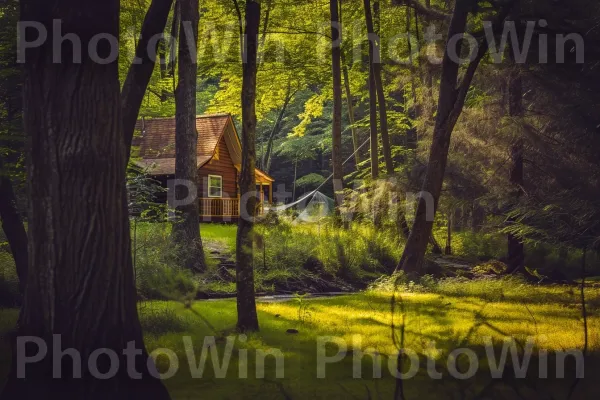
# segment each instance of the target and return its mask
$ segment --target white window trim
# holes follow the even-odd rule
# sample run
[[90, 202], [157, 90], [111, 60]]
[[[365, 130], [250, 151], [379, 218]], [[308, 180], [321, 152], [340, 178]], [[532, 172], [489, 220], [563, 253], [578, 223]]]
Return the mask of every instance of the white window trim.
[[[207, 188], [207, 193], [208, 197], [213, 198], [222, 198], [223, 196], [223, 180], [222, 176], [216, 175], [208, 175]], [[210, 187], [211, 178], [218, 178], [221, 184], [220, 185], [220, 195], [216, 196], [215, 195], [211, 195], [211, 185]]]

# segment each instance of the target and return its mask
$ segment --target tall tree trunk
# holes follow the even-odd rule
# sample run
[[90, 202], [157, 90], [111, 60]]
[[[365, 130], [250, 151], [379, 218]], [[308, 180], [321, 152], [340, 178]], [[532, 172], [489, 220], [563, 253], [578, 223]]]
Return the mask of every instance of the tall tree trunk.
[[271, 164], [271, 156], [274, 138], [280, 130], [281, 124], [285, 115], [288, 106], [294, 94], [291, 90], [291, 86], [288, 84], [285, 100], [275, 123], [268, 138], [267, 143], [267, 147], [263, 156], [262, 163], [263, 168], [265, 168], [265, 172], [269, 173]]
[[[479, 44], [478, 52], [465, 71], [462, 81], [458, 83], [459, 64], [449, 55], [450, 51], [446, 45], [442, 68], [440, 91], [436, 120], [427, 170], [422, 189], [424, 195], [420, 197], [413, 226], [402, 257], [396, 269], [403, 270], [408, 273], [421, 273], [428, 241], [430, 240], [434, 220], [427, 217], [431, 212], [428, 197], [433, 198], [433, 215], [436, 212], [442, 188], [447, 161], [451, 135], [464, 106], [465, 100], [473, 78], [481, 60], [487, 52], [488, 46], [487, 40]], [[458, 1], [455, 6], [448, 33], [448, 38], [464, 34], [469, 12], [472, 8], [469, 2], [463, 1]], [[501, 25], [515, 2], [512, 1], [500, 11], [493, 24], [495, 31]]]
[[171, 30], [170, 37], [171, 35], [171, 40], [169, 44], [169, 56], [167, 68], [168, 72], [173, 78], [174, 86], [175, 84], [175, 75], [177, 63], [178, 53], [178, 49], [177, 44], [179, 39], [179, 35], [181, 23], [181, 10], [180, 3], [178, 0], [174, 0], [173, 8], [173, 12]]
[[[1, 398], [12, 399], [169, 399], [169, 395], [160, 380], [153, 377], [157, 372], [146, 352], [137, 312], [131, 253], [126, 187], [126, 149], [123, 138], [117, 60], [100, 64], [83, 51], [81, 64], [70, 59], [69, 42], [63, 45], [62, 63], [53, 63], [54, 21], [61, 19], [63, 35], [71, 34], [81, 40], [83, 49], [87, 49], [96, 34], [119, 36], [119, 1], [21, 0], [21, 20], [41, 22], [48, 32], [48, 39], [39, 47], [25, 51], [24, 78], [24, 128], [28, 138], [27, 164], [29, 191], [31, 197], [28, 222], [29, 244], [29, 269], [24, 301], [17, 331], [17, 340], [35, 340], [48, 348], [46, 356], [38, 362], [27, 364], [23, 376], [17, 372], [17, 359], [39, 353], [36, 345], [14, 347], [11, 372]], [[58, 372], [53, 359], [60, 358], [63, 349], [72, 349], [81, 356], [82, 379], [73, 379], [74, 363], [68, 355], [62, 359], [62, 379], [51, 378]], [[109, 45], [99, 42], [98, 56], [109, 57]], [[85, 368], [88, 364], [97, 365], [97, 372], [114, 371], [103, 380], [92, 368]], [[124, 354], [124, 349], [132, 349], [137, 356], [129, 357]], [[29, 41], [37, 36], [36, 32], [27, 32]], [[131, 376], [132, 367], [140, 376]]]
[[[509, 180], [513, 188], [512, 198], [517, 205], [523, 193], [524, 176], [523, 175], [523, 139], [520, 135], [514, 139], [511, 148], [511, 163]], [[515, 65], [510, 77], [508, 98], [509, 104], [509, 115], [518, 121], [524, 116], [522, 80], [519, 68]], [[509, 233], [507, 240], [508, 248], [507, 266], [508, 264], [508, 272], [511, 273], [521, 269], [524, 265], [525, 261], [524, 244], [519, 238]], [[509, 219], [508, 223], [514, 223], [514, 220]]]
[[335, 196], [335, 202], [337, 207], [341, 206], [342, 198], [341, 192], [343, 189], [343, 163], [341, 151], [341, 138], [342, 124], [341, 117], [342, 111], [341, 54], [341, 43], [342, 37], [341, 26], [339, 23], [339, 9], [338, 0], [330, 0], [331, 35], [332, 45], [332, 67], [333, 91], [332, 150], [333, 178], [333, 185]]
[[353, 99], [351, 92], [350, 85], [348, 68], [344, 62], [342, 67], [346, 98], [348, 111], [348, 115], [349, 121], [351, 125], [351, 131], [353, 147], [354, 157], [357, 171], [360, 163], [360, 155], [358, 149], [359, 146], [358, 141], [358, 135], [357, 130], [355, 126], [355, 121]]
[[378, 142], [377, 119], [377, 112], [376, 89], [373, 68], [371, 64], [369, 67], [369, 110], [370, 132], [370, 147], [371, 169], [371, 178], [374, 180], [378, 179], [379, 175], [379, 165]]
[[[348, 112], [348, 118], [351, 125], [351, 129], [353, 148], [356, 169], [358, 172], [358, 166], [360, 163], [360, 156], [358, 152], [358, 134], [355, 125], [355, 120], [353, 100], [351, 92], [350, 84], [348, 67], [346, 63], [344, 49], [341, 47], [341, 60], [344, 86]], [[339, 0], [339, 17], [340, 25], [342, 25], [342, 0]]]
[[260, 20], [260, 3], [255, 0], [247, 0], [245, 11], [245, 28], [244, 43], [242, 47], [243, 76], [241, 101], [242, 105], [242, 164], [239, 187], [240, 187], [242, 213], [238, 223], [236, 259], [237, 313], [238, 313], [237, 328], [241, 331], [257, 331], [259, 327], [255, 299], [253, 260], [253, 231], [257, 202], [255, 171], [256, 153], [256, 113], [255, 109], [258, 39]]
[[[411, 75], [411, 90], [412, 106], [408, 108], [408, 116], [411, 122], [411, 125], [406, 134], [406, 139], [407, 147], [411, 149], [416, 149], [418, 145], [418, 134], [417, 129], [413, 121], [417, 119], [420, 115], [418, 114], [415, 77], [416, 74], [414, 66], [414, 62], [412, 54], [411, 29], [411, 18], [412, 10], [407, 4], [406, 13], [406, 29], [408, 44], [409, 59]], [[405, 109], [408, 101], [405, 95]], [[415, 16], [417, 15], [415, 11]], [[416, 27], [418, 29], [417, 24]]]
[[25, 286], [27, 280], [28, 260], [28, 240], [26, 231], [20, 214], [18, 211], [15, 195], [11, 181], [7, 174], [3, 173], [3, 162], [0, 156], [0, 220], [2, 224], [2, 228], [8, 241], [11, 252], [13, 256], [19, 280], [19, 286], [21, 294], [24, 294]]
[[[371, 7], [370, 0], [364, 0], [365, 16], [367, 31], [369, 38], [369, 52], [370, 72], [373, 76], [373, 81], [375, 88], [375, 94], [377, 97], [377, 103], [379, 108], [380, 126], [381, 131], [382, 147], [386, 167], [386, 171], [389, 175], [394, 172], [393, 161], [391, 155], [391, 150], [388, 130], [387, 109], [381, 73], [381, 55], [380, 40], [375, 32]], [[379, 10], [379, 3], [377, 0], [374, 4], [376, 9]], [[371, 97], [372, 92], [371, 87], [369, 91]]]
[[[141, 34], [136, 49], [135, 61], [131, 65], [122, 89], [121, 100], [121, 111], [123, 123], [123, 135], [128, 160], [135, 128], [140, 108], [148, 85], [155, 67], [156, 58], [149, 49], [150, 40], [156, 35], [164, 32], [170, 10], [174, 0], [153, 0], [143, 22]], [[154, 50], [154, 54], [157, 54], [160, 41], [157, 41]]]
[[[179, 42], [178, 85], [176, 92], [176, 152], [175, 175], [177, 180], [192, 182], [197, 187], [198, 178], [197, 155], [197, 147], [198, 135], [196, 125], [197, 53], [196, 55], [198, 33], [199, 13], [199, 0], [178, 0], [182, 16], [181, 26], [182, 38]], [[178, 246], [178, 251], [182, 264], [187, 268], [202, 271], [206, 268], [200, 234], [199, 203], [195, 201], [188, 204], [177, 206], [175, 210], [179, 211], [178, 219], [173, 226], [173, 237]], [[183, 185], [176, 185], [175, 190], [175, 195], [177, 199], [185, 198], [188, 194], [188, 188]]]

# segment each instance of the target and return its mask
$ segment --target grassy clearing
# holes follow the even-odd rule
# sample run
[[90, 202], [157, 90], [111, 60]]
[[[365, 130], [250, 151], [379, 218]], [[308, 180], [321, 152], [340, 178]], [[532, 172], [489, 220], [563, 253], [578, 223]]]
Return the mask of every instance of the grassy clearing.
[[[178, 355], [180, 372], [166, 382], [174, 399], [210, 398], [215, 399], [253, 398], [270, 399], [289, 398], [293, 399], [392, 398], [395, 383], [387, 367], [389, 359], [395, 360], [396, 349], [391, 339], [392, 315], [390, 309], [391, 294], [383, 288], [336, 298], [309, 300], [298, 297], [294, 301], [273, 303], [259, 302], [258, 307], [261, 332], [251, 335], [243, 342], [234, 332], [236, 313], [234, 300], [195, 302], [189, 310], [177, 302], [144, 302], [139, 307], [149, 349], [170, 348]], [[472, 379], [464, 381], [451, 378], [443, 366], [451, 350], [466, 346], [473, 349], [484, 359], [484, 338], [489, 335], [497, 345], [507, 336], [513, 336], [519, 343], [530, 337], [535, 338], [537, 345], [552, 352], [583, 347], [583, 330], [577, 290], [566, 286], [535, 287], [513, 280], [481, 280], [468, 283], [452, 281], [441, 282], [430, 289], [417, 285], [401, 293], [403, 312], [398, 309], [393, 317], [396, 325], [405, 318], [405, 346], [421, 354], [421, 371], [412, 379], [405, 381], [406, 397], [410, 399], [425, 398], [448, 398], [450, 393], [466, 392], [465, 398], [473, 398], [491, 379], [482, 360], [482, 371]], [[203, 378], [191, 379], [182, 336], [191, 336], [197, 363], [206, 336], [215, 336], [217, 351], [221, 362], [229, 335], [233, 335], [233, 351], [225, 378], [216, 378], [209, 354]], [[600, 352], [600, 289], [588, 289], [590, 359], [586, 360], [586, 377], [574, 398], [591, 398], [598, 385], [594, 377], [600, 372], [597, 356]], [[575, 373], [567, 368], [566, 380], [554, 379], [554, 364], [550, 362], [549, 379], [541, 381], [533, 378], [515, 382], [523, 398], [544, 398], [550, 392], [555, 399], [565, 399]], [[335, 336], [347, 344], [346, 356], [342, 361], [326, 366], [326, 379], [316, 379], [317, 363], [317, 340], [318, 336]], [[383, 355], [382, 379], [372, 379], [372, 359], [366, 355], [362, 363], [361, 374], [366, 379], [353, 379], [352, 357], [359, 349], [366, 352], [368, 348]], [[267, 350], [273, 348], [280, 349], [284, 355], [284, 378], [277, 378], [274, 358], [266, 357], [264, 378], [256, 378], [256, 350]], [[438, 361], [438, 369], [445, 377], [441, 380], [432, 380], [426, 375], [424, 354], [428, 354]], [[497, 398], [519, 398], [506, 382], [498, 381], [493, 391]], [[240, 351], [246, 349], [248, 356], [248, 379], [239, 379]], [[6, 330], [16, 319], [17, 313], [13, 310], [0, 312], [0, 326]], [[160, 371], [167, 371], [166, 357], [162, 356], [158, 360]], [[336, 353], [337, 345], [329, 344], [326, 355], [332, 356]], [[537, 373], [538, 365], [534, 358], [531, 362], [530, 373]], [[436, 342], [437, 354], [428, 349], [431, 341]], [[286, 334], [287, 329], [298, 329], [298, 334]]]

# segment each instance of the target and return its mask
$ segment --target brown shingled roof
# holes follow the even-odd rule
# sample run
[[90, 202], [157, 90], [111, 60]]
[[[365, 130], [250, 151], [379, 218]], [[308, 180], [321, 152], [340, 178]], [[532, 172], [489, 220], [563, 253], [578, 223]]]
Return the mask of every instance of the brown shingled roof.
[[[139, 146], [139, 156], [143, 159], [137, 162], [142, 167], [147, 168], [152, 175], [175, 175], [175, 118], [155, 118], [137, 122], [136, 129], [142, 136], [137, 137], [134, 143]], [[199, 115], [196, 120], [198, 135], [197, 153], [198, 157], [198, 167], [202, 166], [212, 158], [215, 153], [216, 147], [230, 118], [227, 114]]]

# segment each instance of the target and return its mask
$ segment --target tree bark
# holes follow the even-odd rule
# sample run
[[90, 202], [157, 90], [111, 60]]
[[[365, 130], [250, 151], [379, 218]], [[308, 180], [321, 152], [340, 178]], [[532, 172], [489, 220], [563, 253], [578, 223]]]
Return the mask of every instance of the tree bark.
[[[513, 187], [512, 198], [517, 205], [523, 193], [524, 176], [523, 173], [523, 139], [520, 134], [514, 141], [511, 146], [511, 152], [510, 183]], [[508, 98], [509, 102], [509, 115], [513, 118], [518, 120], [522, 118], [524, 114], [522, 97], [523, 98], [522, 80], [519, 69], [515, 66], [510, 77]], [[509, 273], [517, 271], [524, 267], [525, 259], [524, 244], [519, 238], [509, 233], [507, 240], [508, 248], [507, 264]], [[508, 224], [515, 223], [514, 219], [509, 219]]]
[[256, 92], [258, 37], [260, 21], [260, 3], [255, 0], [247, 0], [245, 10], [245, 39], [242, 48], [243, 76], [241, 101], [242, 105], [242, 163], [239, 186], [242, 201], [240, 202], [241, 214], [238, 225], [236, 259], [237, 313], [238, 313], [237, 328], [241, 331], [259, 331], [259, 326], [256, 308], [255, 295], [253, 261], [253, 231], [257, 205], [256, 181], [255, 174], [256, 152], [255, 144], [256, 140], [256, 112], [255, 108]]
[[358, 143], [358, 135], [357, 130], [355, 126], [355, 121], [353, 99], [351, 92], [350, 85], [348, 69], [344, 62], [343, 67], [342, 67], [346, 98], [348, 111], [348, 115], [349, 121], [351, 125], [351, 129], [353, 148], [355, 162], [357, 171], [360, 163], [360, 155], [358, 151], [359, 144]]
[[[199, 16], [199, 0], [178, 0], [182, 16], [181, 27], [182, 37], [179, 43], [179, 57], [178, 68], [179, 78], [176, 93], [176, 151], [175, 176], [177, 180], [193, 182], [194, 186], [198, 187], [197, 146], [198, 136], [196, 124], [197, 54], [196, 56]], [[200, 223], [198, 202], [194, 201], [189, 204], [181, 205], [176, 207], [178, 220], [173, 224], [173, 237], [178, 247], [178, 251], [182, 263], [186, 268], [201, 271], [206, 269], [203, 248], [200, 235]], [[185, 198], [188, 194], [186, 186], [178, 184], [175, 188], [175, 195], [177, 199]]]
[[[350, 84], [348, 67], [345, 60], [345, 54], [343, 48], [341, 48], [341, 59], [343, 79], [347, 104], [348, 114], [349, 121], [351, 125], [351, 130], [354, 156], [356, 168], [358, 172], [358, 166], [360, 163], [360, 156], [358, 152], [358, 135], [357, 130], [355, 126], [355, 120], [353, 98], [351, 92]], [[342, 0], [339, 0], [339, 14], [340, 26], [342, 23]]]
[[[5, 399], [148, 399], [170, 399], [160, 380], [151, 376], [157, 372], [146, 352], [137, 311], [131, 254], [126, 185], [126, 148], [123, 138], [117, 61], [98, 63], [84, 50], [81, 63], [73, 63], [68, 40], [64, 45], [61, 63], [53, 63], [54, 19], [62, 20], [62, 35], [72, 34], [81, 40], [83, 49], [87, 49], [97, 34], [119, 35], [119, 1], [21, 0], [21, 20], [40, 22], [48, 30], [48, 39], [40, 46], [24, 52], [24, 128], [28, 138], [27, 165], [29, 192], [31, 197], [28, 222], [29, 244], [29, 270], [23, 306], [16, 338], [35, 337], [49, 349], [43, 360], [25, 365], [24, 378], [17, 375], [17, 356], [37, 354], [39, 346], [31, 345], [26, 349], [13, 347], [12, 370], [1, 397]], [[81, 357], [83, 369], [81, 379], [73, 379], [74, 365], [69, 356], [63, 358], [61, 379], [53, 379], [53, 373], [58, 373], [52, 358], [60, 358], [63, 349], [74, 349]], [[107, 57], [110, 53], [108, 43], [98, 43], [98, 57]], [[96, 364], [98, 372], [115, 371], [106, 379], [101, 379], [87, 363]], [[126, 348], [135, 349], [140, 354], [129, 358], [122, 353]], [[94, 361], [92, 353], [98, 349], [115, 357], [101, 356]], [[38, 33], [29, 30], [27, 40], [36, 38]], [[141, 374], [133, 378], [129, 366]]]
[[[375, 88], [375, 94], [377, 98], [377, 102], [379, 109], [380, 127], [381, 131], [382, 147], [387, 174], [392, 174], [394, 170], [389, 137], [387, 115], [387, 109], [381, 73], [381, 49], [379, 37], [375, 32], [371, 7], [370, 0], [364, 0], [365, 16], [367, 31], [369, 38], [369, 51], [370, 71], [373, 75], [373, 81]], [[379, 4], [376, 0], [374, 4], [378, 10]], [[370, 87], [369, 92], [371, 97], [372, 91]]]
[[[458, 85], [459, 64], [449, 54], [449, 50], [446, 46], [443, 62], [437, 114], [427, 170], [422, 189], [424, 195], [420, 197], [413, 226], [402, 257], [395, 271], [402, 270], [408, 273], [421, 273], [428, 242], [431, 236], [434, 221], [427, 218], [429, 205], [427, 200], [429, 196], [433, 200], [434, 216], [437, 209], [441, 192], [447, 161], [451, 135], [454, 128], [461, 114], [470, 85], [480, 62], [488, 50], [488, 43], [484, 40], [479, 46], [478, 52], [468, 66], [460, 85]], [[468, 1], [457, 1], [448, 32], [448, 38], [464, 34], [469, 12], [472, 8]], [[502, 24], [515, 1], [513, 1], [500, 11], [493, 24], [495, 31]]]
[[20, 293], [24, 295], [27, 278], [28, 262], [28, 242], [27, 233], [24, 226], [23, 221], [17, 207], [16, 199], [11, 180], [7, 175], [3, 173], [3, 162], [0, 156], [0, 219], [2, 223], [2, 227], [9, 244], [10, 249], [13, 256], [19, 280]]
[[178, 43], [181, 21], [181, 11], [180, 2], [177, 0], [173, 0], [173, 13], [171, 29], [171, 41], [169, 45], [169, 59], [168, 64], [166, 68], [168, 72], [173, 78], [173, 82], [175, 82], [175, 75], [177, 63], [178, 53], [178, 49], [176, 45]]
[[378, 179], [379, 175], [379, 165], [378, 142], [377, 119], [377, 112], [376, 91], [373, 68], [370, 64], [369, 71], [369, 110], [370, 132], [370, 147], [371, 169], [371, 178], [374, 180]]
[[341, 122], [342, 109], [341, 46], [342, 34], [339, 22], [339, 9], [338, 0], [330, 0], [331, 35], [332, 45], [332, 67], [333, 89], [333, 105], [332, 128], [332, 153], [333, 175], [333, 185], [335, 197], [335, 203], [337, 207], [341, 206], [343, 196], [341, 192], [343, 189], [343, 161], [341, 151], [341, 141], [342, 121]]
[[140, 108], [148, 85], [155, 67], [156, 57], [152, 57], [158, 52], [158, 48], [160, 41], [157, 41], [154, 50], [154, 55], [148, 50], [150, 41], [154, 36], [163, 33], [165, 28], [173, 0], [153, 0], [147, 13], [144, 20], [140, 37], [136, 49], [135, 60], [130, 67], [121, 94], [121, 102], [123, 126], [123, 135], [127, 153], [127, 159], [129, 158], [130, 150], [136, 124]]

